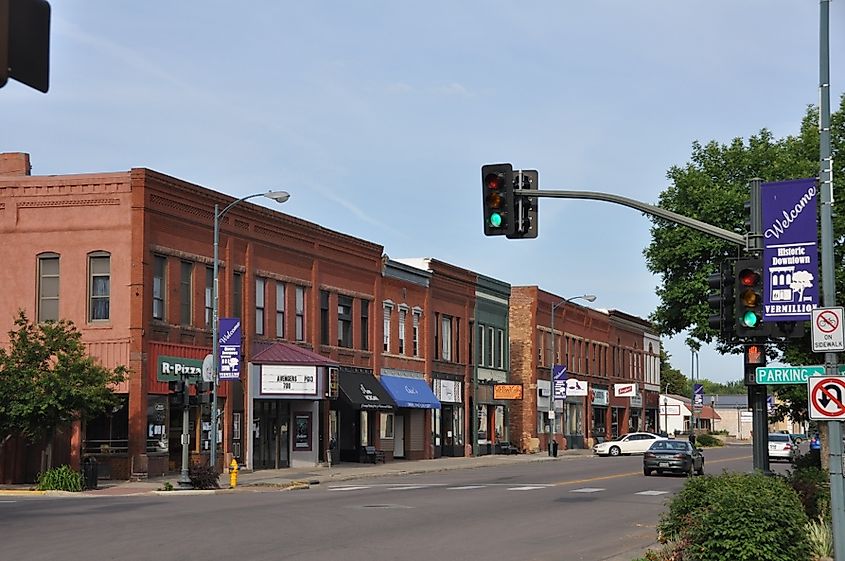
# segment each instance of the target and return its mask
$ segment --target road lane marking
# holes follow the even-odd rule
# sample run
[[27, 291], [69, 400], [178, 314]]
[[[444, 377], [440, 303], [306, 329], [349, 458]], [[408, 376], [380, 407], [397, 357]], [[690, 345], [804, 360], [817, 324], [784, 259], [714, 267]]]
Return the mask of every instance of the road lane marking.
[[[612, 479], [641, 475], [643, 471], [639, 470], [640, 471], [635, 471], [596, 477], [573, 480], [565, 481], [561, 481], [553, 483], [554, 486], [559, 486], [577, 484], [587, 483]], [[718, 463], [722, 463], [753, 458], [749, 455], [727, 458], [716, 460], [706, 461], [704, 465], [710, 465]]]
[[669, 491], [648, 490], [647, 491], [643, 491], [635, 493], [637, 495], [655, 496], [665, 494], [669, 493], [667, 492]]
[[367, 489], [371, 486], [339, 486], [337, 487], [329, 487], [329, 491], [347, 491]]
[[510, 487], [506, 489], [509, 491], [526, 491], [530, 490], [543, 489], [547, 487], [545, 486], [535, 486], [525, 485], [527, 486]]
[[412, 490], [426, 488], [431, 487], [431, 485], [400, 485], [398, 486], [389, 486], [387, 490]]
[[466, 486], [447, 487], [447, 490], [469, 490], [483, 488], [486, 486], [484, 485], [464, 485]]
[[601, 488], [594, 488], [586, 487], [588, 488], [575, 489], [570, 491], [570, 492], [577, 493], [593, 493], [600, 492], [605, 490], [607, 489]]

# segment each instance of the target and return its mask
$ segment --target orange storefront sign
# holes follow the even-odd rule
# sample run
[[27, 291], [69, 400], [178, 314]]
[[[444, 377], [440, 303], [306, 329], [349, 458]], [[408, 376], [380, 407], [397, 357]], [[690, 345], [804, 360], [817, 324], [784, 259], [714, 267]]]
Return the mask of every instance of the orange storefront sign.
[[494, 399], [505, 400], [521, 400], [523, 397], [523, 386], [518, 384], [498, 384], [494, 386]]

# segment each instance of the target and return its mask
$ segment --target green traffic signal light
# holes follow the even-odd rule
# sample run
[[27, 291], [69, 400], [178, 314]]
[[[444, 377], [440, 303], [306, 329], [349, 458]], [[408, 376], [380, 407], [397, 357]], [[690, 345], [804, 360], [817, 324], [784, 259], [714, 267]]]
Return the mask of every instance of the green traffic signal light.
[[743, 315], [742, 322], [745, 327], [752, 328], [756, 327], [759, 322], [759, 319], [756, 313], [752, 311], [748, 311]]
[[489, 219], [490, 225], [496, 228], [500, 228], [503, 222], [502, 215], [495, 212], [491, 214]]

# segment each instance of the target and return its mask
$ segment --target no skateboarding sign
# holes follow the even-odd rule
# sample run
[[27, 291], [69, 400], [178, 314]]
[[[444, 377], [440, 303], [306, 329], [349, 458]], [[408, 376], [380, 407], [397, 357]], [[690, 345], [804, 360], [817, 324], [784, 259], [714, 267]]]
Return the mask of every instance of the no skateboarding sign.
[[809, 401], [808, 406], [809, 418], [815, 420], [836, 421], [845, 419], [845, 377], [811, 376], [807, 380]]

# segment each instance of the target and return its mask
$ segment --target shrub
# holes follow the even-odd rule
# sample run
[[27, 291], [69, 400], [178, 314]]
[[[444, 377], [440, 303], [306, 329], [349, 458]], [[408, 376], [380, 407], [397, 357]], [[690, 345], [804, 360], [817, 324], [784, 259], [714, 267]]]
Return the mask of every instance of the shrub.
[[700, 447], [720, 447], [724, 445], [722, 440], [710, 434], [704, 434], [697, 436], [696, 445]]
[[83, 476], [66, 464], [59, 467], [52, 468], [43, 473], [38, 474], [37, 481], [37, 490], [57, 490], [75, 492], [81, 492], [83, 487]]
[[690, 479], [678, 495], [670, 501], [669, 510], [661, 518], [658, 528], [662, 538], [677, 541], [689, 540], [686, 552], [690, 559], [700, 561], [807, 561], [809, 557], [809, 545], [806, 533], [807, 518], [798, 497], [782, 478], [757, 474], [727, 474]]
[[219, 474], [216, 468], [206, 464], [202, 465], [191, 465], [189, 472], [189, 478], [193, 487], [196, 489], [215, 489], [219, 488]]
[[797, 456], [792, 463], [795, 469], [803, 469], [808, 467], [812, 467], [822, 469], [820, 450], [809, 450], [807, 453]]
[[808, 466], [789, 471], [784, 478], [796, 493], [804, 509], [806, 516], [811, 520], [821, 517], [829, 518], [830, 493], [828, 472], [815, 466]]
[[811, 553], [815, 559], [832, 558], [834, 553], [833, 549], [833, 536], [831, 524], [821, 518], [814, 521], [809, 521], [807, 528], [807, 532], [811, 549]]

